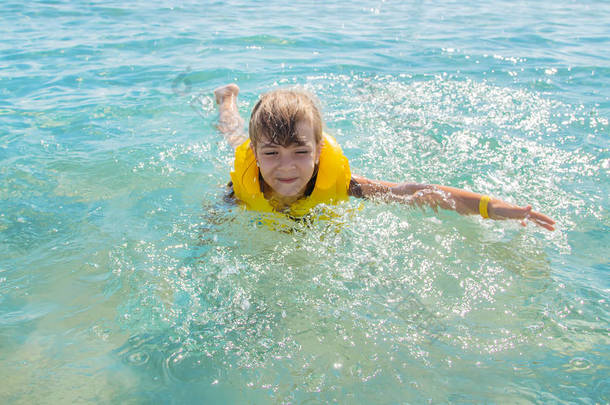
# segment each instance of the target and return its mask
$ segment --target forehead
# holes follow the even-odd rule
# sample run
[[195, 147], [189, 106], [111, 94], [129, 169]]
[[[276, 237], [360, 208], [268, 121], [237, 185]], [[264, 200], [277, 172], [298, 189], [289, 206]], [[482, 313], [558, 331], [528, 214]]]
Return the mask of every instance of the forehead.
[[[295, 126], [295, 136], [291, 138], [291, 142], [287, 146], [298, 145], [296, 146], [315, 145], [315, 135], [314, 130], [312, 126], [309, 122], [305, 121], [299, 121]], [[274, 146], [282, 146], [271, 141], [270, 137], [263, 135], [260, 140], [259, 147]]]

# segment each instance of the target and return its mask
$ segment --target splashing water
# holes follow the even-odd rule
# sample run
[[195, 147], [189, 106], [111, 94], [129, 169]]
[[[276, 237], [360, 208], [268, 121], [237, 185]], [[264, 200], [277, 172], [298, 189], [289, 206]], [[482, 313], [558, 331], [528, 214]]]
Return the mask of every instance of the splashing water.
[[[17, 5], [10, 2], [0, 6], [0, 67], [0, 353], [3, 402], [250, 402], [254, 403], [349, 402], [608, 402], [608, 330], [608, 118], [607, 17], [610, 10], [601, 1], [592, 6], [563, 2], [507, 6], [499, 1], [477, 7], [446, 2], [437, 6], [372, 2], [362, 5], [327, 4], [318, 8], [232, 2], [214, 6], [166, 4], [167, 8], [106, 2], [83, 5]], [[554, 234], [516, 224], [353, 199], [336, 210], [334, 219], [297, 223], [280, 219], [277, 226], [258, 225], [259, 215], [222, 202], [233, 153], [212, 126], [217, 118], [211, 88], [235, 79], [241, 87], [239, 110], [246, 118], [260, 93], [279, 86], [301, 85], [319, 96], [329, 132], [337, 137], [355, 173], [384, 180], [439, 183], [490, 194], [521, 205], [529, 203], [558, 221]], [[272, 23], [263, 33], [253, 26], [252, 13], [264, 13]], [[227, 27], [229, 10], [242, 27], [236, 34]]]

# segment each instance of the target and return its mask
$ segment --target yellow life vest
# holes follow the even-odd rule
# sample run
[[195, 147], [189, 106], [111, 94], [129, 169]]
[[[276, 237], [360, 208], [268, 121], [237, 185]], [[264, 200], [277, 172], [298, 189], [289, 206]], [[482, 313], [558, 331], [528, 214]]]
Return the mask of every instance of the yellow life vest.
[[[348, 200], [348, 191], [351, 175], [348, 159], [344, 155], [339, 145], [332, 136], [324, 134], [316, 181], [313, 191], [308, 197], [300, 199], [291, 205], [289, 214], [296, 217], [303, 216], [318, 204], [336, 204], [342, 201]], [[263, 195], [259, 181], [259, 173], [254, 154], [250, 146], [250, 140], [246, 140], [235, 151], [234, 171], [230, 173], [236, 198], [240, 200], [248, 210], [267, 212], [277, 212]]]

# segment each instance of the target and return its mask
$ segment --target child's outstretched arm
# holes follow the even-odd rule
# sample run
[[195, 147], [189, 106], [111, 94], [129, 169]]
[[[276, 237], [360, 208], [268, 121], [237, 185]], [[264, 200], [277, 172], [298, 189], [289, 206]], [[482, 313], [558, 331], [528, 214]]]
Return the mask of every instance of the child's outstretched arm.
[[478, 214], [495, 220], [514, 219], [521, 220], [521, 224], [525, 227], [527, 219], [548, 230], [553, 231], [555, 222], [550, 217], [532, 210], [531, 205], [520, 207], [501, 200], [461, 189], [446, 186], [410, 183], [396, 183], [367, 179], [353, 174], [350, 186], [350, 195], [358, 197], [371, 198], [379, 198], [386, 201], [395, 201], [418, 206], [430, 206], [433, 210], [437, 211], [439, 207], [443, 209], [453, 210], [464, 215]]

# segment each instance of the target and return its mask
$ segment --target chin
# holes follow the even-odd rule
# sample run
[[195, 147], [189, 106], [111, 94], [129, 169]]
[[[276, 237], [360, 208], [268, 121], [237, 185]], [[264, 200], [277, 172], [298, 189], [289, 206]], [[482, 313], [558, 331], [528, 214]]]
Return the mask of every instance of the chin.
[[282, 197], [291, 198], [297, 197], [302, 194], [303, 194], [304, 190], [304, 188], [297, 188], [299, 189], [293, 188], [287, 189], [283, 189], [279, 186], [277, 190], [276, 188], [276, 193], [282, 196]]

